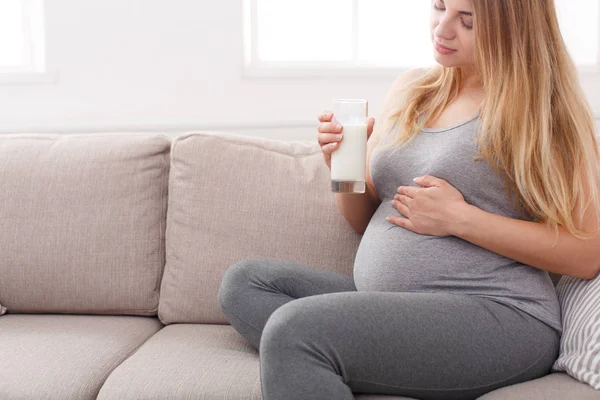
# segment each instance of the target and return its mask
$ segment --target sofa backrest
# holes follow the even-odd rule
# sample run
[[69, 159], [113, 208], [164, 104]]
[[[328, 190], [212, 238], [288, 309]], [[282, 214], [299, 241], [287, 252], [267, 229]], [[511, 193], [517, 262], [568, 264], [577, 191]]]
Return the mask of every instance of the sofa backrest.
[[63, 313], [157, 315], [159, 287], [164, 261], [164, 242], [169, 166], [170, 138], [163, 135], [137, 135], [119, 134], [80, 134], [76, 135], [32, 134], [0, 135], [0, 304], [11, 313]]
[[263, 138], [220, 133], [191, 132], [174, 139], [172, 145], [166, 239], [166, 266], [162, 284], [158, 316], [163, 323], [229, 323], [218, 306], [217, 293], [224, 273], [232, 263], [251, 258], [271, 258], [289, 260], [351, 276], [355, 254], [362, 236], [352, 229], [336, 206], [335, 195], [330, 188], [330, 173], [324, 162], [319, 144], [307, 141], [289, 142]]

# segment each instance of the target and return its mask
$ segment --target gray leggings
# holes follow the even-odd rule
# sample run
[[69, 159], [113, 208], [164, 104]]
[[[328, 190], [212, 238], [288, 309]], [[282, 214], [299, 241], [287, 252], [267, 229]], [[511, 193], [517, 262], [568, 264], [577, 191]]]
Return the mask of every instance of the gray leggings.
[[354, 399], [353, 393], [376, 393], [423, 399], [474, 399], [494, 389], [541, 377], [549, 373], [552, 365], [558, 356], [560, 336], [554, 329], [523, 312], [488, 299], [474, 296], [443, 293], [357, 291], [352, 277], [314, 268], [289, 261], [260, 258], [234, 263], [225, 273], [218, 294], [219, 304], [231, 324], [259, 353], [262, 396], [264, 400]]

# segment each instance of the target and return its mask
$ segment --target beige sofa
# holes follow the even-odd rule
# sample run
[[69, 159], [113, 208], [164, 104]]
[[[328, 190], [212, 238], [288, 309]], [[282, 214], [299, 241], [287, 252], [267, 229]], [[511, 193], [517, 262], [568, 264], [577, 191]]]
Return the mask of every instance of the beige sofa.
[[[353, 231], [336, 208], [334, 195], [329, 188], [329, 173], [316, 142], [288, 142], [224, 134], [195, 132], [172, 138], [166, 135], [133, 133], [65, 135], [20, 134], [0, 136], [0, 314], [0, 399], [114, 400], [121, 399], [261, 399], [258, 355], [230, 325], [217, 304], [217, 291], [224, 272], [235, 261], [257, 257], [288, 259], [349, 275], [361, 236]], [[480, 398], [486, 400], [513, 399], [598, 399], [600, 393], [560, 372], [537, 380], [497, 390]], [[397, 399], [401, 397], [357, 394], [356, 399]]]

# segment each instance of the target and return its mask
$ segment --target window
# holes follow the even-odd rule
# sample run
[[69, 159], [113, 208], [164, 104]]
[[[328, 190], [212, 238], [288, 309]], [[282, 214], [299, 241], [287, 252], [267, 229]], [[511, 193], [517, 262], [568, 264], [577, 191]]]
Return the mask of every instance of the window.
[[14, 83], [47, 80], [45, 61], [43, 4], [42, 0], [0, 0], [0, 83]]
[[[300, 74], [311, 70], [326, 71], [350, 71], [365, 70], [369, 72], [402, 69], [434, 64], [428, 25], [431, 1], [422, 0], [246, 0], [245, 23], [246, 67], [255, 72], [270, 74], [274, 71], [295, 71]], [[582, 70], [595, 70], [598, 63], [599, 33], [599, 0], [555, 0], [563, 36], [575, 61]]]

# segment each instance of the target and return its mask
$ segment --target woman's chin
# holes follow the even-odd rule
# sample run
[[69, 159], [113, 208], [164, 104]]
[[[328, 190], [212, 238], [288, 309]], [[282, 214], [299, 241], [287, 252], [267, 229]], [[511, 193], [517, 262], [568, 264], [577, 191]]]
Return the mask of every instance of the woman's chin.
[[454, 66], [452, 63], [445, 62], [442, 60], [437, 60], [436, 58], [436, 62], [440, 65], [447, 68], [450, 68]]
[[448, 56], [442, 55], [436, 52], [435, 51], [434, 57], [435, 61], [439, 64], [447, 68], [454, 67], [457, 65], [455, 63], [450, 61]]

